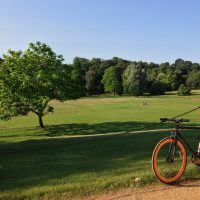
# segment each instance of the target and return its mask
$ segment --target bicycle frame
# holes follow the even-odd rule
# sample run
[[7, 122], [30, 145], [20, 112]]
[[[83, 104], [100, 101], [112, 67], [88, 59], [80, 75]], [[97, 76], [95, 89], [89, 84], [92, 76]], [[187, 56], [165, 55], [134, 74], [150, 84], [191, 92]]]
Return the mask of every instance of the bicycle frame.
[[[183, 145], [187, 145], [186, 146], [196, 158], [200, 158], [199, 157], [196, 153], [187, 142], [184, 138], [179, 131], [180, 126], [178, 122], [176, 125], [176, 129], [174, 130], [173, 131], [173, 135], [171, 136], [175, 141], [175, 148], [173, 152], [173, 155], [174, 153], [177, 145], [177, 141], [179, 138], [181, 142], [185, 144]], [[171, 146], [170, 149], [169, 151], [171, 151]], [[172, 156], [174, 157], [174, 155]]]

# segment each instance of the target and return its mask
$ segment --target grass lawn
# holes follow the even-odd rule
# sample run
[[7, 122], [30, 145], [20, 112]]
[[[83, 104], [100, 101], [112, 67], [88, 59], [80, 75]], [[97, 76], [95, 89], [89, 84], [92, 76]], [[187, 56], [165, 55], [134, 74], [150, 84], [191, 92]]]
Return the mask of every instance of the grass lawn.
[[[45, 130], [38, 129], [37, 118], [32, 114], [27, 117], [18, 117], [6, 122], [0, 122], [0, 199], [36, 199], [40, 198], [58, 199], [65, 195], [66, 198], [70, 197], [94, 194], [108, 190], [115, 190], [122, 187], [133, 187], [151, 183], [156, 183], [157, 181], [151, 169], [151, 157], [153, 149], [158, 141], [169, 134], [165, 132], [143, 133], [132, 134], [127, 132], [134, 130], [154, 128], [154, 121], [158, 122], [160, 117], [169, 117], [183, 112], [200, 105], [200, 100], [199, 91], [195, 91], [195, 95], [188, 97], [179, 97], [171, 93], [165, 96], [136, 98], [132, 97], [103, 97], [85, 98], [75, 101], [71, 101], [63, 103], [53, 102], [55, 108], [55, 113], [45, 117], [44, 121], [47, 126]], [[200, 178], [200, 169], [189, 162], [184, 178]], [[200, 135], [198, 131], [191, 131], [183, 131], [189, 142], [196, 148], [197, 142], [195, 137]], [[187, 117], [198, 123], [200, 118], [199, 111], [196, 111]], [[118, 135], [105, 135], [114, 132], [124, 132], [124, 134]], [[133, 181], [138, 177], [142, 180], [139, 182]], [[145, 106], [141, 105], [144, 101], [149, 104]], [[82, 137], [78, 135], [92, 135]], [[78, 137], [71, 137], [75, 135]]]
[[[183, 97], [178, 96], [173, 93], [168, 93], [168, 95], [159, 96], [155, 97], [148, 96], [135, 98], [136, 97], [120, 97], [104, 96], [89, 98], [83, 98], [78, 100], [72, 101], [68, 101], [61, 103], [53, 100], [52, 104], [55, 108], [55, 114], [48, 114], [44, 119], [44, 123], [50, 126], [54, 125], [79, 124], [99, 124], [111, 122], [152, 122], [157, 121], [158, 123], [160, 117], [171, 117], [200, 105], [200, 90], [193, 91], [193, 96]], [[9, 121], [5, 122], [0, 122], [0, 128], [10, 128], [33, 127], [38, 126], [38, 121], [37, 117], [33, 113], [27, 117], [17, 117]], [[200, 120], [200, 111], [195, 112], [188, 116], [193, 120]], [[146, 102], [148, 105], [143, 106], [141, 102]]]

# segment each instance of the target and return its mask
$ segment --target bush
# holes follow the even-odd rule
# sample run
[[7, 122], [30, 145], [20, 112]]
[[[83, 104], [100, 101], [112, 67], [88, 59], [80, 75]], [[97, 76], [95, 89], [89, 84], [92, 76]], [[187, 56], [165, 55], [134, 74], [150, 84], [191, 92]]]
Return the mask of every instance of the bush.
[[191, 95], [191, 88], [188, 87], [183, 84], [179, 86], [181, 87], [178, 88], [177, 94], [180, 96], [187, 96]]

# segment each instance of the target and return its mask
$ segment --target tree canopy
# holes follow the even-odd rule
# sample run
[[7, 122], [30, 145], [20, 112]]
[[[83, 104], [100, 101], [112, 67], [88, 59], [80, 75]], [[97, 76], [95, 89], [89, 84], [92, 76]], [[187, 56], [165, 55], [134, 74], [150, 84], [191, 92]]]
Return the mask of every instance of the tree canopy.
[[138, 63], [140, 64], [130, 64], [124, 72], [123, 75], [123, 81], [124, 93], [129, 94], [127, 95], [137, 96], [142, 95], [144, 91], [145, 83], [144, 84], [146, 74], [144, 69], [142, 63]]
[[9, 50], [8, 53], [3, 56], [4, 61], [3, 62], [0, 69], [0, 119], [7, 120], [15, 116], [22, 115], [27, 115], [30, 111], [38, 115], [40, 127], [44, 128], [42, 117], [46, 114], [53, 111], [53, 107], [49, 106], [49, 102], [54, 99], [61, 101], [78, 98], [80, 95], [79, 91], [78, 76], [76, 69], [71, 66], [63, 65], [63, 57], [60, 55], [56, 55], [50, 47], [43, 43], [37, 42], [36, 44], [30, 43], [28, 49], [23, 52], [21, 51], [15, 51]]
[[120, 68], [116, 67], [111, 67], [107, 69], [106, 69], [103, 77], [102, 82], [104, 85], [105, 92], [110, 92], [114, 94], [114, 95], [116, 94], [121, 95], [123, 94], [122, 79], [121, 75], [120, 71], [121, 72]]
[[186, 83], [186, 85], [192, 88], [200, 88], [200, 71], [196, 70], [195, 70], [191, 72], [188, 76]]

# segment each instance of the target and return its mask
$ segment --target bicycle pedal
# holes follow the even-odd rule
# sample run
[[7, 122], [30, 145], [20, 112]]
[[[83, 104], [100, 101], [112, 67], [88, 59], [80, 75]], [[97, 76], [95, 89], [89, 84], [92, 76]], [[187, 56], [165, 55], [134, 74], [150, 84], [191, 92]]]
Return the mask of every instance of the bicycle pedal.
[[195, 165], [200, 166], [200, 159], [196, 159], [194, 162]]
[[191, 160], [194, 165], [200, 166], [200, 156], [198, 152], [194, 153], [197, 155], [192, 155]]

